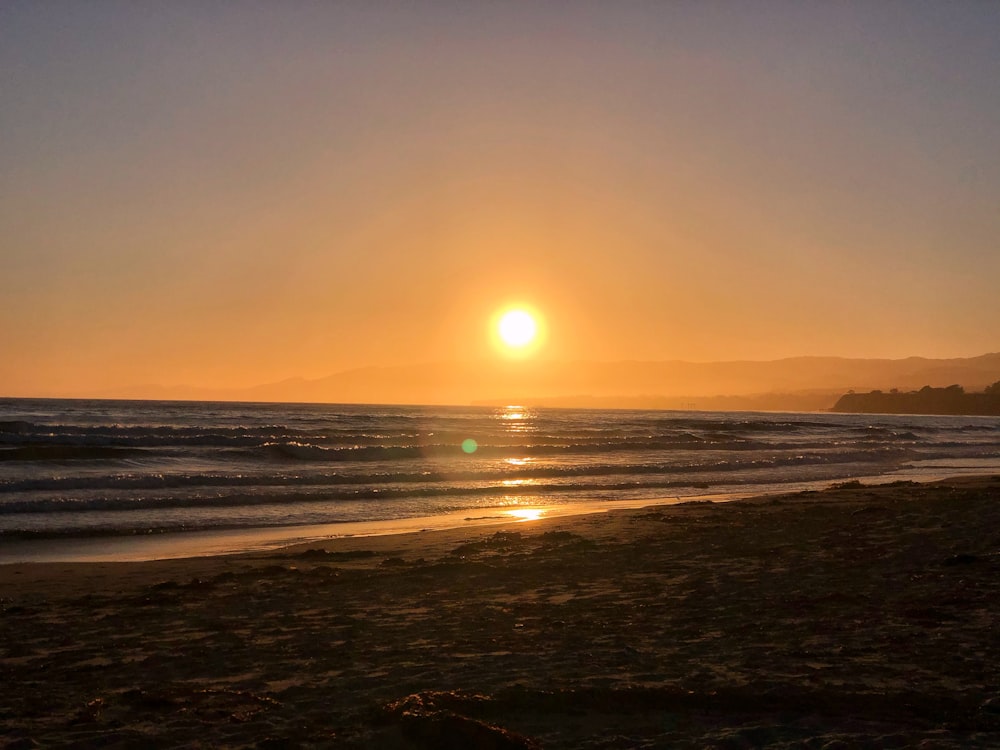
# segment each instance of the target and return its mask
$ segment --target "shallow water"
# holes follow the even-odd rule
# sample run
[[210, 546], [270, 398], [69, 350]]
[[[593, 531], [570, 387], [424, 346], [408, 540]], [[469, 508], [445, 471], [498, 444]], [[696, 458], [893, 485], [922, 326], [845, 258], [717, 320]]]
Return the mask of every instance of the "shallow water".
[[1000, 470], [1000, 418], [920, 416], [502, 408], [0, 399], [0, 539], [100, 536], [389, 521], [463, 514], [473, 517], [509, 509], [763, 491], [865, 476], [904, 476], [908, 478]]

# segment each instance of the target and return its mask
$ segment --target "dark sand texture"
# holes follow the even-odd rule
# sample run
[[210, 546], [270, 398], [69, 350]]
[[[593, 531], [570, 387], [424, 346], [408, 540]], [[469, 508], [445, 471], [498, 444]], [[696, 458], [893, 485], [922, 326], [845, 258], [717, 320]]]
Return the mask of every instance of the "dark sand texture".
[[0, 566], [0, 747], [380, 747], [392, 748], [763, 747], [1000, 747], [1000, 478], [965, 478], [927, 485], [855, 486], [724, 504], [694, 504], [456, 531], [333, 541], [265, 556], [191, 559], [153, 563]]

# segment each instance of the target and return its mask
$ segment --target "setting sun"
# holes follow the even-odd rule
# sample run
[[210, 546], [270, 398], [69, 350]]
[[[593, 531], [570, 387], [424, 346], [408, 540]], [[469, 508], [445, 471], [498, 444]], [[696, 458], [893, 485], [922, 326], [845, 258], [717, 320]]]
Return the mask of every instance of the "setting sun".
[[537, 326], [533, 317], [527, 311], [516, 309], [503, 314], [498, 324], [498, 332], [501, 339], [506, 345], [516, 348], [521, 348], [531, 343], [537, 335]]
[[518, 302], [499, 308], [490, 321], [490, 330], [493, 343], [499, 353], [509, 358], [522, 359], [532, 356], [540, 350], [547, 338], [547, 328], [545, 319], [534, 306]]

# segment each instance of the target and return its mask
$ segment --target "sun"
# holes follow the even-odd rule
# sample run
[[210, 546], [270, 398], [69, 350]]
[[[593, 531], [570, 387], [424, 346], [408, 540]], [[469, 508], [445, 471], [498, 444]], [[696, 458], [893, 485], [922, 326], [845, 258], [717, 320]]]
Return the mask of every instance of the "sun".
[[495, 346], [502, 355], [519, 359], [530, 357], [540, 350], [546, 337], [545, 320], [533, 306], [519, 303], [500, 308], [491, 320], [491, 334]]
[[498, 333], [500, 338], [507, 346], [517, 349], [527, 346], [535, 340], [538, 331], [538, 327], [532, 315], [523, 309], [512, 309], [501, 316], [498, 323]]

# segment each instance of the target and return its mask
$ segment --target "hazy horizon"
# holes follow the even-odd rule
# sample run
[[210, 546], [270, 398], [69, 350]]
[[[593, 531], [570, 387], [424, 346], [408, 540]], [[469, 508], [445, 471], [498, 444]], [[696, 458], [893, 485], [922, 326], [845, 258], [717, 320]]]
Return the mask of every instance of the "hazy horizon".
[[[364, 367], [404, 368], [427, 362], [484, 361], [497, 372], [542, 362], [764, 362], [803, 356], [881, 359], [974, 357], [999, 350], [1000, 212], [1000, 86], [1000, 3], [801, 3], [556, 4], [253, 4], [5, 3], [0, 14], [0, 352], [0, 395], [114, 393], [147, 383], [235, 391], [298, 377], [313, 380]], [[515, 305], [531, 311], [539, 331], [524, 350], [496, 341], [496, 316]]]
[[809, 357], [764, 361], [692, 362], [678, 361], [556, 362], [532, 358], [516, 361], [443, 362], [356, 368], [313, 379], [297, 377], [240, 388], [216, 388], [193, 385], [134, 384], [105, 391], [6, 393], [0, 397], [114, 399], [324, 403], [339, 404], [482, 405], [520, 405], [580, 408], [611, 408], [782, 411], [827, 411], [846, 391], [891, 390], [916, 390], [926, 385], [941, 387], [958, 384], [974, 392], [1000, 380], [1000, 352], [967, 359], [930, 359], [918, 357], [890, 360]]

